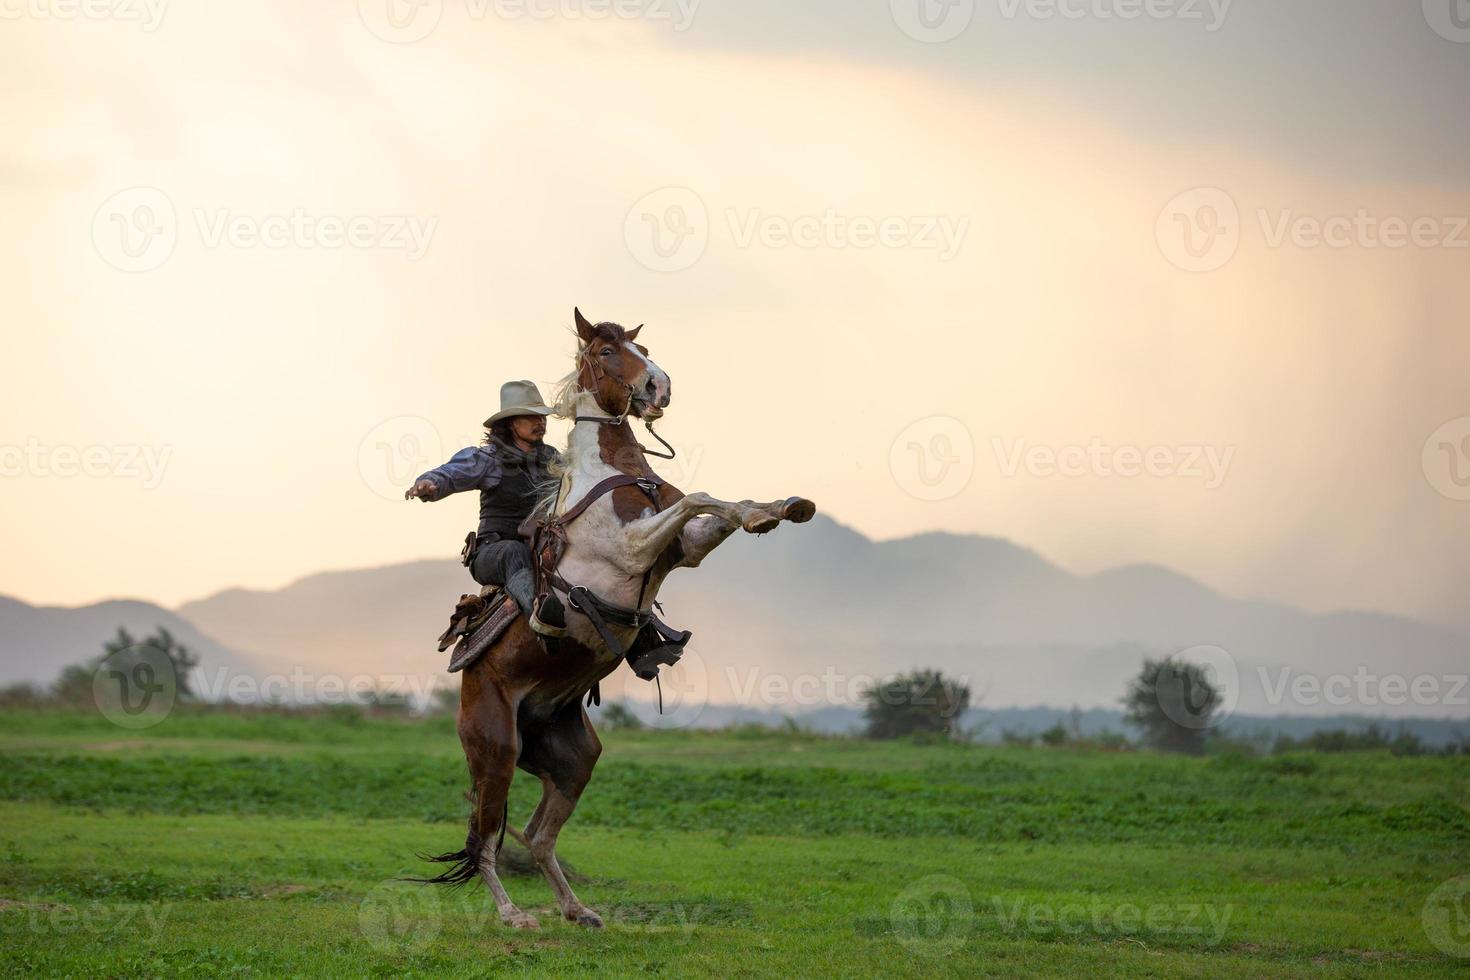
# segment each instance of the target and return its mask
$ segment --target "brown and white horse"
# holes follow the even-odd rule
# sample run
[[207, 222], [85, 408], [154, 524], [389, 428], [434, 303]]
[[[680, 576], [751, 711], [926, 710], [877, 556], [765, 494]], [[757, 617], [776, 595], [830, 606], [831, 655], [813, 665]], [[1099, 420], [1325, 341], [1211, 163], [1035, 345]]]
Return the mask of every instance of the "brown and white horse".
[[[702, 493], [685, 494], [656, 478], [629, 426], [628, 415], [652, 422], [670, 402], [671, 380], [636, 341], [639, 332], [608, 322], [592, 324], [575, 310], [578, 339], [577, 366], [558, 399], [558, 413], [575, 419], [560, 487], [550, 510], [564, 515], [609, 477], [624, 474], [649, 480], [645, 487], [627, 485], [599, 495], [566, 528], [567, 547], [556, 570], [564, 584], [584, 587], [607, 604], [648, 611], [665, 576], [675, 568], [696, 566], [736, 529], [764, 534], [782, 521], [805, 522], [816, 512], [812, 502], [794, 497], [770, 503], [726, 502]], [[496, 874], [496, 859], [506, 829], [508, 791], [517, 766], [542, 780], [542, 797], [523, 834], [509, 830], [529, 848], [550, 883], [564, 917], [584, 926], [600, 927], [603, 920], [574, 895], [554, 855], [559, 831], [571, 815], [600, 755], [601, 745], [582, 703], [588, 692], [622, 662], [587, 617], [567, 604], [567, 636], [543, 641], [521, 617], [463, 677], [458, 729], [471, 774], [473, 807], [465, 849], [433, 859], [455, 865], [433, 881], [458, 884], [484, 878], [504, 922], [518, 928], [537, 928], [537, 920], [514, 905]], [[619, 644], [628, 649], [638, 631], [635, 627], [605, 624]]]

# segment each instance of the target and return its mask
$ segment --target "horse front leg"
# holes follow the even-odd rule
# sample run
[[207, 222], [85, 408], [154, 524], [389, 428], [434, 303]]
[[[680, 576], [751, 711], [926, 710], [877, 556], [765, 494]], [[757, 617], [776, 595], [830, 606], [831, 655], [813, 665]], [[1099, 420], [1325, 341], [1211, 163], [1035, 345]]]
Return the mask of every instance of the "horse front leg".
[[815, 514], [815, 505], [803, 498], [792, 497], [779, 501], [762, 503], [746, 500], [736, 505], [747, 512], [740, 525], [713, 514], [703, 515], [690, 520], [683, 529], [680, 540], [684, 557], [676, 567], [698, 567], [707, 556], [741, 526], [754, 533], [764, 533], [773, 529], [782, 520], [798, 523], [809, 521]]
[[[707, 553], [738, 527], [750, 533], [762, 534], [771, 531], [784, 519], [799, 523], [811, 519], [815, 512], [815, 504], [795, 497], [780, 501], [761, 504], [750, 501], [731, 502], [720, 500], [702, 492], [686, 494], [665, 511], [630, 522], [623, 529], [622, 562], [626, 568], [640, 574], [654, 563], [696, 518], [713, 517], [717, 522], [703, 522], [696, 546]], [[730, 530], [722, 530], [721, 524], [728, 526]]]

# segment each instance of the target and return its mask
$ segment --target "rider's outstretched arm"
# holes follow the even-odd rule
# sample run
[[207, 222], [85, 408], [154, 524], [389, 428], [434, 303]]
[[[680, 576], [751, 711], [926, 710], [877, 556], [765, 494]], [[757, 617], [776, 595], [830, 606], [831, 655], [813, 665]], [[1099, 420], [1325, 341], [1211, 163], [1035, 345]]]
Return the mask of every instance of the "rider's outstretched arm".
[[500, 466], [493, 453], [483, 447], [468, 447], [458, 452], [445, 464], [420, 475], [415, 482], [416, 490], [426, 482], [432, 484], [433, 491], [424, 488], [413, 495], [427, 501], [436, 501], [455, 493], [476, 489], [492, 489], [500, 478]]

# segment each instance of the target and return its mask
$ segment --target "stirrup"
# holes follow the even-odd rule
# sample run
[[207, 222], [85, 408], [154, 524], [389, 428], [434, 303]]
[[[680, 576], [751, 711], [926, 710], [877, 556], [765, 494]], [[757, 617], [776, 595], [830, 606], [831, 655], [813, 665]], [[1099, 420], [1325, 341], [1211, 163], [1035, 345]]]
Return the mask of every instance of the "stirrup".
[[[529, 622], [531, 629], [539, 635], [554, 638], [559, 638], [567, 635], [567, 630], [564, 624], [565, 614], [560, 602], [551, 593], [543, 593], [538, 595], [533, 603], [533, 610]], [[553, 619], [560, 618], [563, 624], [548, 623], [541, 618], [541, 613], [544, 609], [549, 613], [560, 613], [560, 616], [552, 615]], [[555, 603], [554, 607], [547, 609], [547, 602]]]

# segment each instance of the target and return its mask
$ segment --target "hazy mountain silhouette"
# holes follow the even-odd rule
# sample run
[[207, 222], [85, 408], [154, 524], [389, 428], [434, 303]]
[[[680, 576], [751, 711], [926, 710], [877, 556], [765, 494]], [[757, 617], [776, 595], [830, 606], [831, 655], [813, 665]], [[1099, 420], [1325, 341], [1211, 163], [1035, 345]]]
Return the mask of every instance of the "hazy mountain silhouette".
[[[821, 516], [806, 527], [783, 526], [764, 538], [737, 534], [698, 569], [672, 575], [661, 594], [668, 621], [695, 631], [687, 685], [706, 690], [711, 700], [794, 713], [828, 703], [831, 690], [850, 696], [868, 677], [923, 664], [969, 678], [979, 704], [990, 707], [1044, 704], [1113, 707], [1144, 655], [1160, 656], [1212, 644], [1227, 650], [1240, 670], [1240, 709], [1260, 713], [1467, 716], [1465, 689], [1432, 705], [1361, 704], [1267, 695], [1302, 673], [1452, 675], [1467, 670], [1470, 639], [1440, 627], [1394, 616], [1351, 612], [1316, 615], [1271, 602], [1230, 599], [1166, 568], [1133, 565], [1090, 576], [1073, 575], [1023, 548], [999, 539], [936, 533], [878, 543]], [[276, 592], [230, 590], [180, 607], [182, 616], [269, 666], [345, 673], [439, 675], [445, 658], [433, 646], [456, 597], [475, 586], [457, 562], [444, 559], [313, 575]], [[647, 687], [628, 680], [627, 690], [645, 698]]]
[[198, 653], [202, 669], [250, 672], [259, 668], [252, 660], [205, 635], [179, 614], [147, 602], [122, 600], [108, 601], [82, 607], [35, 607], [8, 597], [0, 597], [0, 684], [28, 682], [46, 685], [55, 680], [65, 666], [87, 662], [101, 653], [105, 642], [113, 638], [120, 626], [140, 640], [153, 633], [159, 625], [170, 631], [176, 640]]

